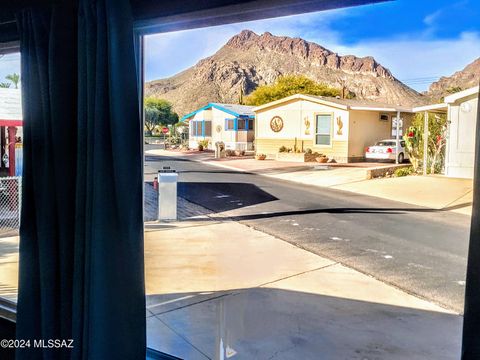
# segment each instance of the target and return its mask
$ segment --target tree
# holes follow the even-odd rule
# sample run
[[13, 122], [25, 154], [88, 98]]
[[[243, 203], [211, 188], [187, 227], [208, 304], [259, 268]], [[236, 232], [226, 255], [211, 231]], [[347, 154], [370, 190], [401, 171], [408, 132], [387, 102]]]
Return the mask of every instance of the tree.
[[2, 82], [0, 84], [0, 88], [10, 88], [11, 84], [10, 83]]
[[145, 128], [151, 134], [155, 127], [159, 125], [172, 125], [178, 122], [179, 118], [177, 113], [172, 110], [172, 104], [166, 100], [152, 97], [149, 97], [145, 99], [144, 107], [145, 105]]
[[286, 75], [278, 78], [274, 84], [270, 85], [263, 85], [256, 88], [245, 100], [245, 104], [257, 106], [292, 95], [299, 94], [336, 97], [342, 95], [340, 90], [321, 83], [316, 82], [303, 75]]
[[[427, 164], [422, 164], [430, 174], [439, 173], [442, 171], [444, 163], [446, 141], [447, 129], [447, 116], [444, 114], [439, 114], [429, 113], [428, 116]], [[424, 112], [415, 114], [410, 127], [403, 138], [406, 142], [407, 151], [409, 152], [410, 159], [415, 170], [417, 170], [423, 160], [424, 136]]]
[[14, 85], [15, 89], [18, 89], [18, 84], [20, 80], [20, 75], [16, 73], [12, 73], [14, 74], [10, 74], [5, 77], [7, 81], [8, 80], [11, 81]]

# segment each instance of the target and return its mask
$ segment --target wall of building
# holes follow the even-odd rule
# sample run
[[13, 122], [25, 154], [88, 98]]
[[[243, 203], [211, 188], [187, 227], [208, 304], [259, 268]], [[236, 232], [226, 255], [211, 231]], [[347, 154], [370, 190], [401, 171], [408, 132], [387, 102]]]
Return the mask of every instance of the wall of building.
[[[343, 162], [347, 161], [348, 155], [348, 145], [349, 115], [348, 111], [333, 107], [324, 105], [301, 99], [294, 100], [280, 104], [274, 107], [265, 109], [257, 112], [256, 117], [256, 133], [255, 148], [257, 153], [264, 153], [271, 157], [275, 157], [280, 147], [285, 146], [292, 149], [296, 143], [298, 149], [305, 149], [310, 148], [314, 151], [325, 154], [339, 162]], [[315, 116], [322, 113], [327, 113], [332, 114], [332, 122], [331, 145], [315, 145]], [[274, 116], [278, 116], [282, 118], [284, 126], [282, 130], [278, 132], [274, 132], [270, 126], [270, 121]]]
[[445, 172], [447, 176], [466, 178], [473, 178], [474, 160], [476, 119], [478, 103], [477, 94], [464, 99], [457, 103], [449, 105], [448, 116], [450, 122], [447, 142], [446, 157]]
[[253, 138], [254, 130], [248, 131], [243, 131], [225, 130], [225, 119], [233, 119], [236, 117], [232, 115], [215, 108], [213, 108], [212, 111], [213, 116], [212, 131], [212, 148], [215, 148], [215, 143], [219, 141], [224, 142], [226, 149], [239, 150], [251, 150], [253, 145]]
[[[207, 109], [198, 112], [190, 119], [189, 124], [190, 126], [192, 121], [201, 121], [203, 120], [208, 121], [212, 121], [213, 118], [212, 109]], [[197, 148], [198, 146], [198, 141], [203, 140], [211, 140], [211, 137], [207, 136], [193, 136], [192, 133], [192, 129], [189, 125], [189, 147], [192, 148]], [[212, 126], [212, 134], [214, 130]], [[211, 147], [210, 143], [209, 145], [209, 149]]]

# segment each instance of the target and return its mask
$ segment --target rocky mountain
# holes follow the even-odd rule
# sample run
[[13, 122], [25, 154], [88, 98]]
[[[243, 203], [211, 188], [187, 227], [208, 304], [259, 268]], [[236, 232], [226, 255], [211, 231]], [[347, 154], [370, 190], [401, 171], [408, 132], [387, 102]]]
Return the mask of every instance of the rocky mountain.
[[171, 101], [175, 109], [181, 116], [210, 102], [237, 103], [242, 91], [246, 96], [259, 85], [271, 84], [280, 76], [286, 74], [302, 74], [316, 81], [340, 88], [344, 87], [355, 94], [356, 98], [381, 101], [393, 104], [401, 104], [406, 106], [422, 102], [422, 95], [397, 80], [388, 69], [381, 65], [372, 57], [341, 56], [315, 43], [298, 38], [275, 36], [267, 32], [261, 35], [245, 30], [233, 37], [213, 55], [201, 60], [195, 65], [169, 78], [148, 82], [145, 89], [146, 95], [160, 97]]
[[454, 74], [448, 77], [441, 77], [438, 81], [431, 84], [427, 93], [428, 96], [433, 98], [438, 99], [451, 93], [469, 88], [478, 85], [480, 80], [480, 57], [471, 63], [466, 66], [463, 70], [455, 72]]

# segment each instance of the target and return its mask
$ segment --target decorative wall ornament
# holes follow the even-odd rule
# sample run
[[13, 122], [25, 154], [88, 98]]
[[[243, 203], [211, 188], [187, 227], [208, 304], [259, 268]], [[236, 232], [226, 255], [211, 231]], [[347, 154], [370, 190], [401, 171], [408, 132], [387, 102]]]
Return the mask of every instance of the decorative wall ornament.
[[280, 116], [275, 116], [271, 119], [270, 123], [270, 127], [272, 131], [276, 132], [280, 132], [283, 128], [284, 125], [283, 120]]
[[219, 133], [222, 131], [222, 126], [221, 125], [217, 125], [216, 128], [216, 132]]
[[337, 135], [343, 135], [343, 123], [340, 116], [339, 115], [336, 119], [337, 124], [338, 128], [337, 131]]
[[307, 115], [304, 119], [305, 131], [305, 135], [310, 135], [310, 121]]

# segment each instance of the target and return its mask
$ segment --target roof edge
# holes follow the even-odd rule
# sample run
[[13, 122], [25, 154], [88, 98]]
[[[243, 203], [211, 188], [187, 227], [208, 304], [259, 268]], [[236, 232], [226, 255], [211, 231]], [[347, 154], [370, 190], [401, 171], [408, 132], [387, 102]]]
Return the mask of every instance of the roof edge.
[[445, 97], [444, 100], [445, 103], [450, 104], [448, 103], [453, 103], [462, 98], [473, 95], [479, 92], [479, 90], [480, 86], [476, 86], [465, 90], [455, 93]]

